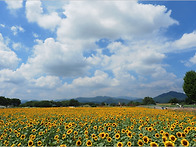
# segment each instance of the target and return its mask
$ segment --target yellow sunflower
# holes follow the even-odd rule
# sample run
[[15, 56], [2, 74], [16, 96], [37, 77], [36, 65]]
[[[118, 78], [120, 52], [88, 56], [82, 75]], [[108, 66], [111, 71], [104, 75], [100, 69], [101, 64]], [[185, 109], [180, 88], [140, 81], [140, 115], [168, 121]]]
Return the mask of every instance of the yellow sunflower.
[[87, 140], [86, 145], [88, 146], [92, 146], [92, 141], [91, 140]]
[[122, 147], [123, 145], [123, 143], [122, 142], [118, 142], [117, 145], [117, 147]]
[[107, 137], [107, 142], [111, 142], [112, 140], [112, 138], [111, 137]]
[[139, 146], [143, 146], [145, 144], [142, 142], [143, 141], [139, 139], [137, 143]]
[[76, 142], [76, 146], [81, 146], [82, 144], [81, 140], [79, 140]]
[[174, 142], [178, 139], [173, 135], [170, 135], [169, 138], [172, 142]]
[[155, 142], [151, 142], [150, 145], [152, 147], [158, 147], [158, 144]]
[[144, 143], [148, 143], [149, 142], [149, 138], [146, 136], [145, 136], [141, 139], [143, 139]]
[[189, 146], [189, 141], [185, 139], [182, 139], [181, 141], [181, 145], [185, 146]]
[[133, 144], [129, 141], [127, 143], [127, 146], [129, 147]]
[[33, 141], [31, 140], [28, 141], [28, 146], [33, 146]]
[[120, 138], [120, 134], [118, 133], [116, 133], [115, 136], [116, 139], [119, 139]]
[[165, 147], [174, 147], [174, 143], [170, 141], [167, 141], [164, 143]]
[[42, 144], [41, 140], [40, 142], [39, 140], [37, 143], [37, 146], [41, 146]]

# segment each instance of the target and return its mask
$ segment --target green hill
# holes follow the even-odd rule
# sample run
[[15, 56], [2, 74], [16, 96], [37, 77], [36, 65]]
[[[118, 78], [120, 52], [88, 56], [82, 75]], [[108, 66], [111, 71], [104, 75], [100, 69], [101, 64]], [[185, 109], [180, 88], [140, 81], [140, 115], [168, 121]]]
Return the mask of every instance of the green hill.
[[164, 93], [153, 98], [155, 102], [162, 103], [167, 103], [171, 100], [169, 99], [176, 98], [181, 101], [182, 101], [183, 99], [184, 101], [187, 96], [183, 93], [172, 91], [171, 91], [167, 93]]

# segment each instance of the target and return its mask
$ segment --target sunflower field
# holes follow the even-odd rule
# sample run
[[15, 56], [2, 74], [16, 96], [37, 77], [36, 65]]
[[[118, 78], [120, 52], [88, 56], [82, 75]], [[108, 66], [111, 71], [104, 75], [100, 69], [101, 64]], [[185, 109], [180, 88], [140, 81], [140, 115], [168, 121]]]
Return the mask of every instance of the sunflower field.
[[135, 107], [107, 107], [85, 108], [80, 107], [76, 108], [16, 108], [0, 109], [0, 146], [196, 146], [196, 118], [195, 113], [189, 112], [143, 108]]

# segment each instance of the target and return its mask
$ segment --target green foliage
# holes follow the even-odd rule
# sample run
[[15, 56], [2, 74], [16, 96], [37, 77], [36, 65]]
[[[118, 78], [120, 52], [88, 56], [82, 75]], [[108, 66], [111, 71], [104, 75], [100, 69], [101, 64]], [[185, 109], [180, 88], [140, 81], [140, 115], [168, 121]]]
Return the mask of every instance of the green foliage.
[[145, 97], [143, 100], [143, 104], [146, 105], [152, 104], [156, 104], [156, 103], [153, 99], [152, 97]]
[[173, 98], [171, 99], [170, 99], [169, 103], [174, 104], [178, 103], [179, 102], [177, 98]]
[[192, 70], [193, 71], [186, 72], [184, 79], [183, 89], [187, 96], [188, 97], [185, 101], [185, 102], [190, 104], [191, 103], [195, 103], [196, 101], [196, 72]]
[[130, 106], [134, 106], [132, 107], [140, 105], [142, 103], [138, 102], [131, 101], [126, 105]]
[[6, 107], [10, 105], [15, 106], [19, 106], [21, 103], [20, 99], [14, 98], [10, 99], [12, 98], [5, 98], [4, 96], [0, 96], [0, 105], [5, 106], [6, 106]]

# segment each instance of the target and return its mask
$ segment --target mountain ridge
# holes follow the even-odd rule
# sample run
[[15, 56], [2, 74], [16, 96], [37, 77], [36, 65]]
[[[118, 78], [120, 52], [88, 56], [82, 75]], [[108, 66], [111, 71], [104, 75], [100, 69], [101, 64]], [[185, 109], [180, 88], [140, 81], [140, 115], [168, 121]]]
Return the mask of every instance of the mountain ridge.
[[174, 91], [170, 91], [166, 93], [163, 93], [153, 98], [155, 102], [162, 103], [168, 103], [172, 98], [176, 98], [180, 101], [185, 100], [187, 96], [186, 95], [186, 94], [179, 92]]

